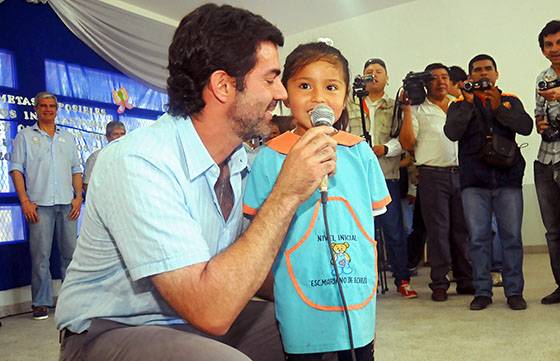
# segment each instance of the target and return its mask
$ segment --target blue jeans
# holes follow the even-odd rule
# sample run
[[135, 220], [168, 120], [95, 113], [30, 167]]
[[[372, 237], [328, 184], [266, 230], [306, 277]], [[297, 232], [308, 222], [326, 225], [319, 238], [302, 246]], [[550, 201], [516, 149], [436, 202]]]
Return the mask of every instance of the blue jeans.
[[413, 230], [413, 217], [415, 204], [410, 204], [407, 198], [405, 198], [400, 200], [402, 212], [403, 227], [404, 231], [404, 236], [406, 239], [409, 237]]
[[495, 215], [492, 215], [492, 231], [493, 235], [492, 246], [492, 255], [491, 272], [502, 272], [502, 248], [498, 230], [497, 223]]
[[410, 274], [407, 267], [407, 243], [404, 234], [402, 219], [402, 213], [400, 201], [399, 180], [386, 180], [387, 187], [389, 191], [392, 200], [387, 207], [387, 212], [382, 215], [375, 218], [376, 225], [382, 230], [388, 256], [388, 260], [395, 277], [395, 283], [398, 287], [403, 280], [410, 280]]
[[37, 211], [39, 219], [38, 223], [28, 223], [29, 229], [29, 240], [32, 269], [32, 306], [53, 306], [52, 285], [52, 280], [50, 270], [50, 259], [53, 239], [56, 229], [56, 237], [60, 253], [61, 269], [62, 278], [64, 279], [67, 268], [71, 260], [76, 244], [77, 232], [76, 221], [68, 218], [71, 209], [71, 205], [57, 205], [53, 206], [38, 206]]
[[473, 284], [475, 288], [475, 295], [491, 297], [492, 293], [491, 265], [492, 261], [491, 247], [492, 241], [492, 212], [495, 214], [502, 247], [503, 284], [506, 297], [523, 294], [524, 282], [522, 269], [523, 255], [521, 231], [523, 208], [522, 188], [506, 187], [487, 189], [471, 187], [462, 190], [462, 200], [464, 207], [465, 219], [470, 236], [470, 257], [472, 262], [473, 276]]

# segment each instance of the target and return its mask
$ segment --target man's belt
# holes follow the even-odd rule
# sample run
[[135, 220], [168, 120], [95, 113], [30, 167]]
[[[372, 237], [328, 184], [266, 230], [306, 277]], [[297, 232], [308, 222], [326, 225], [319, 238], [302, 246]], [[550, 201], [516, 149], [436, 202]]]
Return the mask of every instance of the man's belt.
[[442, 167], [432, 166], [424, 165], [420, 165], [416, 168], [422, 169], [426, 169], [427, 170], [443, 172], [450, 173], [459, 173], [460, 168], [458, 166]]

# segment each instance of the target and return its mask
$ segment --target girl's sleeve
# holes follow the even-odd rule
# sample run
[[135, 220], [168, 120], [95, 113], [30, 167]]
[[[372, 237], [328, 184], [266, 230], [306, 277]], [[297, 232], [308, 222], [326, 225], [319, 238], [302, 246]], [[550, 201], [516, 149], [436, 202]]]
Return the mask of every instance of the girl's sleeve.
[[386, 212], [386, 206], [391, 202], [391, 198], [387, 188], [385, 178], [380, 166], [377, 158], [366, 142], [361, 142], [359, 146], [366, 163], [366, 167], [368, 178], [368, 184], [370, 191], [372, 208], [374, 216], [380, 215]]
[[243, 213], [248, 216], [251, 217], [255, 216], [258, 210], [267, 198], [271, 191], [275, 182], [278, 173], [273, 168], [275, 163], [273, 158], [277, 155], [269, 148], [265, 146], [260, 150], [251, 167], [246, 186], [243, 199]]

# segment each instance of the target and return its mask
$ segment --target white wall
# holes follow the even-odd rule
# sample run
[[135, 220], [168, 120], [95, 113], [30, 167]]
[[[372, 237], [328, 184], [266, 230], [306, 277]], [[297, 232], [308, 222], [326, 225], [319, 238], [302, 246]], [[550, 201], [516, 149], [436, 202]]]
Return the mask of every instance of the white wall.
[[[439, 0], [417, 0], [286, 37], [286, 43], [281, 53], [284, 58], [297, 44], [314, 41], [319, 37], [329, 37], [350, 61], [352, 75], [361, 73], [364, 61], [375, 56], [386, 60], [389, 76], [388, 93], [393, 97], [407, 71], [421, 71], [428, 63], [441, 62], [447, 65], [458, 65], [467, 70], [468, 60], [480, 53], [487, 53], [495, 57], [500, 75], [498, 84], [504, 91], [518, 95], [529, 114], [533, 116], [535, 79], [538, 73], [550, 64], [542, 55], [537, 41], [538, 33], [548, 21], [560, 18], [560, 0], [517, 1], [494, 1], [474, 0], [458, 2]], [[541, 222], [534, 187], [532, 163], [536, 156], [541, 138], [534, 132], [529, 137], [517, 136], [518, 143], [528, 143], [522, 150], [527, 163], [524, 180], [525, 212], [523, 230], [525, 245], [544, 245], [544, 229]]]

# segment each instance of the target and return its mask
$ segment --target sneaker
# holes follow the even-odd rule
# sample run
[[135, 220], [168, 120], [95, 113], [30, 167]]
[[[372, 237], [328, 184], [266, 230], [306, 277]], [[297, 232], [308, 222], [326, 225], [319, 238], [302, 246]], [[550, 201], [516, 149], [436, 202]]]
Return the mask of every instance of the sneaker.
[[511, 296], [507, 297], [507, 302], [511, 310], [524, 310], [528, 307], [526, 302], [521, 295], [513, 295], [515, 296]]
[[45, 306], [32, 306], [32, 315], [33, 319], [37, 320], [41, 320], [48, 319], [48, 308]]
[[408, 299], [417, 298], [417, 291], [413, 290], [409, 283], [409, 281], [403, 280], [400, 285], [398, 289], [398, 291], [404, 298]]
[[447, 290], [442, 288], [437, 288], [432, 290], [432, 295], [431, 297], [433, 301], [440, 302], [446, 301], [448, 299]]
[[476, 310], [474, 311], [482, 310], [486, 308], [491, 304], [492, 304], [492, 298], [487, 296], [475, 296], [471, 303], [470, 304], [470, 310]]
[[492, 281], [492, 286], [495, 287], [502, 287], [503, 285], [502, 276], [500, 272], [493, 272], [491, 273]]
[[541, 300], [541, 303], [546, 305], [560, 303], [560, 288], [559, 286], [556, 290], [549, 295], [545, 297]]

